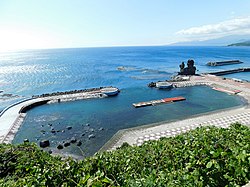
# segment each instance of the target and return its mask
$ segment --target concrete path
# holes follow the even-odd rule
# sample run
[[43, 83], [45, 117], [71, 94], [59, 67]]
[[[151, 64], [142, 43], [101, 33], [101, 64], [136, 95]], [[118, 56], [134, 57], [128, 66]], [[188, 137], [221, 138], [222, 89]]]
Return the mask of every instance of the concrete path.
[[185, 133], [186, 132], [200, 126], [213, 125], [218, 127], [227, 128], [231, 123], [239, 122], [250, 127], [250, 108], [238, 108], [236, 109], [228, 110], [200, 116], [187, 119], [168, 123], [156, 124], [150, 127], [145, 126], [140, 128], [134, 128], [122, 130], [117, 133], [101, 150], [114, 150], [118, 147], [120, 147], [125, 141], [131, 145], [141, 145], [143, 142], [151, 140], [156, 140], [162, 137], [168, 137], [177, 135], [181, 133]]
[[1, 144], [4, 138], [7, 134], [19, 116], [20, 115], [19, 112], [22, 107], [33, 103], [37, 101], [34, 100], [27, 100], [29, 101], [24, 101], [9, 108], [4, 112], [2, 114], [0, 118], [0, 142]]
[[219, 112], [215, 112], [197, 117], [194, 117], [187, 119], [174, 122], [159, 124], [154, 124], [147, 126], [135, 128], [121, 130], [112, 137], [110, 141], [105, 144], [100, 150], [113, 150], [121, 146], [125, 141], [131, 145], [140, 145], [144, 142], [150, 140], [156, 140], [162, 137], [174, 136], [181, 133], [186, 132], [191, 129], [195, 129], [197, 127], [201, 125], [214, 125], [220, 127], [226, 128], [232, 123], [239, 122], [245, 125], [250, 126], [250, 110], [249, 106], [250, 98], [250, 82], [238, 82], [234, 80], [230, 79], [224, 79], [220, 77], [212, 75], [204, 75], [202, 76], [192, 76], [189, 81], [173, 82], [175, 87], [183, 87], [199, 85], [205, 85], [213, 87], [218, 87], [223, 88], [229, 90], [238, 90], [242, 91], [238, 95], [244, 97], [247, 102], [247, 106], [235, 109], [230, 109], [225, 111]]

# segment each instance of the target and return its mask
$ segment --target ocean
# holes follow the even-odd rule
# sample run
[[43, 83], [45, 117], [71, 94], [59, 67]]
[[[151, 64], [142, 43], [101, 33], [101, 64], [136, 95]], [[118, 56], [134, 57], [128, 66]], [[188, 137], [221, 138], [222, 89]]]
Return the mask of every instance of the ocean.
[[[206, 86], [175, 89], [167, 91], [153, 89], [146, 87], [149, 82], [168, 79], [179, 71], [179, 65], [182, 61], [186, 62], [189, 59], [194, 59], [198, 72], [196, 73], [210, 72], [241, 67], [250, 67], [250, 48], [246, 47], [181, 47], [160, 46], [156, 47], [121, 47], [99, 48], [53, 49], [18, 51], [14, 52], [0, 53], [0, 91], [0, 110], [17, 101], [34, 95], [53, 92], [108, 86], [114, 86], [120, 89], [121, 93], [116, 97], [86, 100], [46, 105], [35, 108], [29, 111], [24, 123], [17, 134], [13, 142], [20, 143], [25, 137], [34, 142], [38, 142], [43, 139], [51, 139], [51, 149], [56, 151], [57, 145], [74, 137], [82, 141], [80, 149], [74, 145], [63, 149], [65, 153], [86, 156], [92, 155], [120, 129], [140, 126], [165, 121], [176, 120], [199, 114], [242, 105], [240, 98], [215, 91]], [[132, 103], [176, 96], [184, 96], [188, 100], [178, 103], [136, 109], [132, 107]], [[243, 64], [213, 67], [205, 66], [208, 61], [232, 60], [237, 59], [243, 61]], [[227, 75], [233, 77], [249, 80], [249, 73]], [[49, 133], [52, 127], [59, 132], [55, 134]], [[88, 139], [89, 134], [94, 134], [94, 138]], [[72, 126], [72, 130], [67, 130], [66, 126]]]

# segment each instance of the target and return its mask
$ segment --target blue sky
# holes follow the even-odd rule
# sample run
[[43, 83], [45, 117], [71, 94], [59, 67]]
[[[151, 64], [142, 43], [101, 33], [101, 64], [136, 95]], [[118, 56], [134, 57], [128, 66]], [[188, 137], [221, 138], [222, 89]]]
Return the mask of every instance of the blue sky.
[[0, 0], [0, 50], [34, 48], [94, 47], [107, 46], [122, 46], [163, 45], [179, 41], [200, 40], [235, 34], [250, 34], [250, 0], [244, 0], [237, 1], [233, 0], [212, 0], [208, 1], [194, 0], [87, 0]]

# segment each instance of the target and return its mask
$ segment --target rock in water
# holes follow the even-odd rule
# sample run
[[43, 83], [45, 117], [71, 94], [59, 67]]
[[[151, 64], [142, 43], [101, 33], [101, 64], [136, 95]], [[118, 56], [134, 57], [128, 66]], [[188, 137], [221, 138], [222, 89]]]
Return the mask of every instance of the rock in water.
[[76, 143], [76, 141], [77, 141], [75, 137], [72, 137], [70, 141], [72, 143]]
[[68, 131], [69, 130], [72, 129], [72, 126], [67, 126]]
[[80, 142], [79, 140], [76, 145], [79, 146], [83, 145], [82, 144], [81, 140]]
[[69, 142], [65, 142], [64, 145], [64, 147], [66, 147], [70, 146], [70, 143]]
[[95, 138], [95, 135], [94, 134], [90, 134], [88, 137], [89, 139], [94, 138]]
[[50, 146], [50, 144], [49, 140], [42, 140], [44, 141], [40, 141], [40, 147], [44, 148]]
[[60, 143], [57, 147], [57, 149], [63, 149], [63, 145], [61, 144]]
[[29, 143], [29, 139], [24, 139], [23, 142], [25, 143]]

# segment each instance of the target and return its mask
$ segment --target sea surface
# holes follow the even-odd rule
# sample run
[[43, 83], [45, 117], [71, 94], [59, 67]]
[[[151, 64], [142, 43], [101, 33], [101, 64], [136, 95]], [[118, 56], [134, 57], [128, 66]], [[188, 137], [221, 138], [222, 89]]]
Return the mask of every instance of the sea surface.
[[[17, 101], [37, 94], [107, 86], [114, 86], [121, 89], [121, 93], [116, 97], [86, 100], [45, 105], [30, 110], [24, 123], [14, 139], [14, 143], [21, 143], [25, 137], [36, 143], [43, 139], [50, 139], [52, 143], [51, 148], [54, 152], [57, 145], [74, 137], [83, 142], [80, 148], [73, 145], [62, 150], [70, 154], [89, 156], [93, 154], [120, 129], [179, 119], [199, 114], [242, 105], [240, 98], [215, 91], [206, 86], [174, 89], [167, 91], [152, 89], [147, 87], [148, 82], [168, 79], [179, 71], [179, 65], [183, 60], [185, 64], [189, 58], [194, 60], [199, 73], [230, 69], [241, 67], [250, 67], [250, 47], [180, 47], [160, 46], [158, 47], [122, 47], [100, 48], [57, 49], [39, 50], [31, 50], [0, 53], [0, 91], [0, 110]], [[133, 108], [132, 103], [176, 96], [184, 96], [188, 100], [177, 103], [137, 109]], [[234, 60], [232, 59], [242, 60], [243, 64], [212, 67], [206, 66], [207, 61]], [[238, 78], [250, 81], [249, 73], [240, 73], [226, 76]], [[53, 127], [58, 132], [54, 135], [50, 132]], [[72, 126], [72, 130], [67, 130], [66, 126]], [[89, 139], [88, 136], [92, 134], [96, 137]]]

